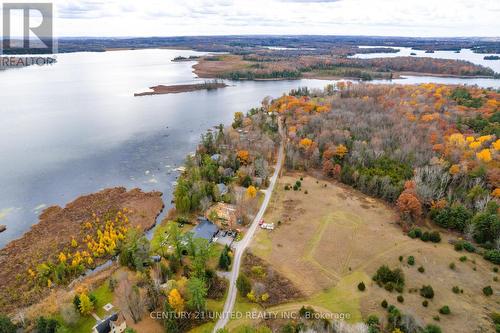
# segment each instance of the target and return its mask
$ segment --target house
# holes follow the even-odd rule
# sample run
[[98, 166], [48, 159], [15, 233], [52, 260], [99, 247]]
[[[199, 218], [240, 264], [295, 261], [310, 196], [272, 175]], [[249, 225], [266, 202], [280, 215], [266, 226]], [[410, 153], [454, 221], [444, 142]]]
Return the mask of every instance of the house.
[[[231, 204], [227, 204], [222, 202], [219, 202], [213, 206], [208, 209], [205, 214], [206, 218], [212, 220], [221, 229], [231, 230], [235, 228], [238, 220], [238, 216], [236, 206]], [[213, 219], [215, 214], [218, 218]]]
[[227, 194], [228, 192], [228, 188], [225, 184], [221, 183], [220, 183], [216, 185], [219, 193], [221, 196]]
[[94, 326], [91, 333], [120, 333], [124, 332], [127, 327], [125, 317], [120, 313], [114, 313], [107, 317]]
[[212, 241], [213, 237], [217, 234], [219, 230], [217, 226], [206, 218], [199, 218], [199, 223], [194, 228], [190, 231], [194, 233], [193, 237], [196, 238], [201, 238], [205, 239], [209, 241]]

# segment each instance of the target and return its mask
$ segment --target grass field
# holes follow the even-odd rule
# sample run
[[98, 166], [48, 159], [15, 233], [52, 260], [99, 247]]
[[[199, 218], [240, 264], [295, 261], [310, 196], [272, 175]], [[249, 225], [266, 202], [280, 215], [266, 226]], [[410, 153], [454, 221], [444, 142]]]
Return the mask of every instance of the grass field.
[[[438, 324], [447, 332], [472, 332], [480, 327], [486, 332], [493, 331], [493, 327], [487, 316], [492, 310], [499, 308], [499, 300], [494, 296], [487, 298], [482, 293], [482, 287], [489, 285], [498, 290], [500, 284], [494, 280], [493, 266], [475, 254], [456, 252], [448, 242], [448, 236], [442, 233], [443, 239], [439, 244], [427, 243], [407, 237], [396, 223], [398, 217], [392, 209], [383, 203], [366, 196], [346, 186], [304, 175], [301, 191], [284, 190], [285, 184], [293, 184], [302, 176], [295, 174], [282, 177], [264, 219], [279, 225], [274, 231], [259, 230], [251, 246], [253, 253], [259, 256], [291, 280], [308, 297], [300, 302], [281, 305], [268, 310], [287, 311], [297, 309], [306, 304], [315, 307], [321, 311], [330, 311], [334, 313], [348, 313], [352, 322], [358, 321], [372, 313], [376, 313], [384, 319], [385, 313], [379, 305], [383, 299], [409, 313], [423, 323], [432, 323], [440, 307], [447, 304], [453, 312], [449, 316], [441, 316]], [[404, 293], [404, 303], [396, 302], [397, 292], [390, 293], [377, 286], [370, 278], [382, 264], [403, 268], [407, 283]], [[421, 305], [423, 298], [416, 293], [409, 293], [408, 288], [420, 288], [425, 283], [434, 287], [435, 296], [426, 309]], [[414, 266], [406, 265], [406, 258], [411, 255], [417, 260]], [[368, 288], [365, 292], [360, 292], [356, 287], [362, 280]], [[464, 290], [463, 294], [456, 294], [451, 291], [454, 285]], [[469, 260], [462, 262], [457, 259], [466, 254]], [[452, 261], [456, 264], [455, 271], [448, 267]], [[424, 266], [425, 272], [421, 273], [416, 269]], [[405, 259], [400, 263], [399, 256]]]

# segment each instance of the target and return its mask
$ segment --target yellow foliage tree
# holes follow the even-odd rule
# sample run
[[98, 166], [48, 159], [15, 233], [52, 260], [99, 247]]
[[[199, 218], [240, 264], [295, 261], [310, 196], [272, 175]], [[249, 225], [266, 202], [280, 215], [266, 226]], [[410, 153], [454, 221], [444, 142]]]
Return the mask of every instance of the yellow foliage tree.
[[492, 196], [497, 197], [495, 198], [500, 198], [500, 188], [494, 188], [496, 189], [492, 191]]
[[448, 140], [453, 145], [459, 146], [463, 146], [465, 144], [465, 140], [464, 136], [460, 133], [455, 133], [451, 135], [450, 136]]
[[313, 142], [311, 139], [307, 138], [304, 138], [300, 140], [299, 145], [304, 148], [307, 148], [311, 146]]
[[169, 303], [176, 312], [182, 312], [184, 309], [184, 301], [181, 295], [178, 290], [174, 288], [170, 292], [168, 296], [168, 301]]
[[252, 185], [251, 185], [247, 188], [246, 193], [246, 194], [249, 198], [253, 198], [256, 197], [257, 193], [257, 189]]
[[249, 152], [246, 150], [239, 150], [237, 153], [237, 157], [240, 162], [245, 165], [249, 163], [250, 159]]
[[61, 251], [58, 257], [58, 258], [61, 263], [65, 263], [67, 260], [67, 259], [66, 255], [62, 252]]
[[77, 241], [73, 238], [71, 241], [71, 246], [74, 248], [76, 248], [78, 245]]
[[94, 309], [94, 305], [90, 299], [87, 295], [87, 294], [84, 293], [79, 296], [80, 303], [79, 304], [79, 309], [81, 314], [86, 315], [91, 314]]
[[459, 165], [455, 164], [451, 166], [449, 170], [450, 174], [454, 175], [459, 173], [460, 172], [460, 168]]
[[481, 142], [477, 141], [474, 141], [470, 143], [469, 146], [471, 149], [475, 150], [481, 147]]
[[496, 140], [495, 142], [493, 142], [492, 146], [495, 150], [499, 151], [500, 149], [500, 139]]
[[476, 157], [480, 160], [487, 163], [491, 161], [492, 159], [491, 151], [488, 149], [484, 149], [480, 151], [482, 152], [476, 153]]
[[342, 144], [341, 144], [337, 146], [335, 150], [335, 155], [340, 157], [341, 158], [342, 158], [346, 155], [348, 151], [347, 147]]

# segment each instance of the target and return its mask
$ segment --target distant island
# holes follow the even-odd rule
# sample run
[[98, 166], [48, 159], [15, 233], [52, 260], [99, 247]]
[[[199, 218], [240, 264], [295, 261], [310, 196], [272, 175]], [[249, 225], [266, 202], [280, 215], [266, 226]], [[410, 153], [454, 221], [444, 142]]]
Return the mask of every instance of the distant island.
[[211, 90], [228, 87], [225, 83], [215, 80], [213, 81], [207, 81], [203, 83], [192, 84], [180, 85], [171, 85], [167, 86], [163, 85], [159, 85], [151, 87], [150, 88], [152, 91], [143, 92], [134, 94], [135, 97], [153, 95], [167, 94], [187, 92], [195, 91], [200, 90]]
[[500, 56], [494, 55], [490, 55], [488, 56], [484, 56], [484, 58], [482, 59], [487, 60], [500, 60]]
[[177, 56], [171, 61], [174, 62], [179, 62], [190, 61], [194, 61], [200, 58], [199, 56], [188, 56], [190, 57]]

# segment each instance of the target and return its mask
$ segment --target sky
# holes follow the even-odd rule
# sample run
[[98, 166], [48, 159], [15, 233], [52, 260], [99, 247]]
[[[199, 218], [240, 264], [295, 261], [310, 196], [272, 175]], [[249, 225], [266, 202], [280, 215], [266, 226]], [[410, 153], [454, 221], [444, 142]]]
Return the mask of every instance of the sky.
[[[473, 36], [500, 37], [500, 0], [181, 0], [54, 0], [55, 14], [54, 24], [56, 36], [95, 36], [99, 37], [144, 36], [227, 35], [270, 34], [281, 35], [364, 35], [387, 36], [442, 37], [468, 37]], [[27, 2], [48, 2], [31, 0]]]

